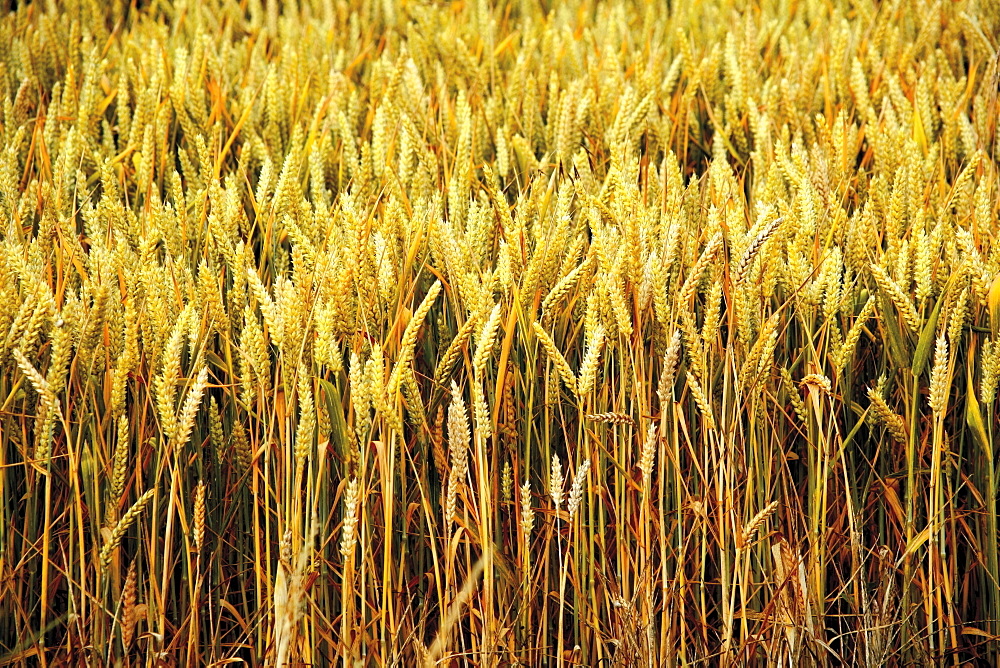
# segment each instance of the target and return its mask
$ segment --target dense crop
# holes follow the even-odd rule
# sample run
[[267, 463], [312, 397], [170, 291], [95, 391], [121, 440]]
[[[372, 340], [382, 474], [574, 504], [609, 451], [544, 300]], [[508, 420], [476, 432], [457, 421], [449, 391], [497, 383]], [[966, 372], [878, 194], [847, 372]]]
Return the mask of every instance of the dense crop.
[[890, 664], [997, 660], [1000, 611], [997, 511], [1000, 302], [997, 99], [1000, 4], [990, 0], [774, 0], [636, 1], [156, 0], [140, 3], [53, 0], [22, 4], [0, 20], [0, 665], [521, 665]]

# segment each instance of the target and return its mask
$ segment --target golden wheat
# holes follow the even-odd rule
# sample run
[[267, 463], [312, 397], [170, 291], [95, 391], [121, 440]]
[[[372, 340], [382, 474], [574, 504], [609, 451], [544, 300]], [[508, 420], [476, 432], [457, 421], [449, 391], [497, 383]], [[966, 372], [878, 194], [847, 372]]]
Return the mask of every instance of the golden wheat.
[[995, 404], [1000, 374], [999, 4], [982, 0], [643, 3], [632, 0], [452, 2], [365, 0], [100, 2], [57, 0], [6, 6], [0, 24], [0, 424], [0, 665], [491, 665], [558, 666], [996, 664], [1000, 655], [1000, 558]]

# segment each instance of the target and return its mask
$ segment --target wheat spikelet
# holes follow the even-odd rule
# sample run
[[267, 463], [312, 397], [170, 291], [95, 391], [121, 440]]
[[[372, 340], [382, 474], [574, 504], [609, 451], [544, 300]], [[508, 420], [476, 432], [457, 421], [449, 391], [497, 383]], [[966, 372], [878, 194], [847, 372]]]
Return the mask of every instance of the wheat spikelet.
[[505, 460], [502, 467], [501, 480], [501, 500], [504, 505], [510, 505], [513, 501], [513, 469], [509, 460]]
[[289, 655], [293, 650], [304, 603], [306, 597], [305, 582], [311, 560], [312, 546], [319, 526], [315, 513], [310, 519], [308, 526], [309, 533], [303, 539], [300, 547], [293, 560], [291, 530], [286, 530], [279, 547], [280, 555], [274, 584], [272, 601], [274, 613], [273, 644], [275, 648], [275, 665], [281, 667], [285, 666]]
[[371, 355], [364, 365], [365, 380], [364, 385], [370, 405], [376, 416], [386, 417], [390, 411], [389, 398], [385, 381], [385, 359], [381, 345], [376, 341], [371, 348]]
[[444, 424], [444, 407], [440, 406], [436, 414], [435, 419], [430, 431], [433, 461], [438, 473], [440, 479], [444, 480], [447, 476], [449, 470], [447, 456], [445, 452], [444, 445], [443, 422]]
[[812, 386], [819, 388], [824, 393], [828, 395], [832, 393], [832, 384], [829, 378], [821, 374], [812, 373], [804, 376], [800, 382], [800, 385], [805, 387]]
[[502, 415], [500, 429], [501, 434], [509, 445], [513, 443], [518, 437], [519, 432], [518, 428], [517, 407], [515, 396], [515, 389], [516, 383], [515, 370], [512, 364], [508, 364], [504, 378], [504, 385], [501, 398], [502, 406]]
[[448, 532], [455, 520], [457, 513], [457, 497], [459, 488], [464, 482], [468, 466], [468, 455], [470, 440], [469, 422], [465, 404], [458, 386], [453, 381], [452, 386], [452, 401], [448, 411], [448, 426], [449, 446], [451, 457], [451, 468], [448, 480], [445, 505], [445, 515]]
[[912, 302], [902, 289], [888, 274], [883, 267], [872, 264], [870, 270], [878, 285], [883, 290], [900, 312], [911, 331], [920, 332], [920, 318]]
[[684, 309], [689, 304], [704, 273], [712, 263], [717, 252], [722, 248], [723, 236], [721, 232], [717, 232], [708, 242], [697, 260], [691, 269], [679, 292], [678, 302]]
[[575, 392], [576, 388], [576, 378], [565, 358], [556, 346], [554, 342], [551, 338], [544, 330], [539, 323], [535, 322], [532, 325], [532, 329], [563, 382], [569, 389]]
[[492, 421], [487, 403], [485, 391], [479, 381], [475, 381], [472, 386], [473, 413], [474, 411], [476, 429], [475, 434], [485, 440], [489, 439], [493, 436]]
[[766, 320], [754, 344], [748, 353], [740, 374], [741, 388], [748, 388], [753, 386], [768, 366], [774, 350], [778, 333], [778, 314], [774, 313]]
[[748, 271], [762, 248], [773, 236], [783, 221], [784, 217], [778, 217], [773, 220], [762, 228], [754, 238], [743, 254], [737, 266], [736, 275], [736, 282], [739, 283], [743, 281]]
[[43, 401], [52, 402], [54, 398], [50, 385], [43, 375], [37, 371], [21, 350], [20, 348], [15, 348], [11, 353], [19, 367], [31, 383], [33, 387]]
[[435, 370], [434, 379], [435, 384], [439, 386], [444, 384], [462, 353], [462, 349], [468, 341], [475, 330], [477, 319], [471, 316], [462, 326], [449, 345]]
[[582, 500], [584, 488], [584, 482], [590, 467], [590, 460], [586, 459], [578, 468], [573, 480], [568, 497], [567, 506], [571, 521], [574, 518], [580, 506]]
[[412, 318], [408, 322], [403, 334], [400, 345], [400, 354], [393, 369], [389, 382], [386, 388], [387, 393], [390, 397], [396, 394], [401, 383], [403, 370], [411, 361], [419, 330], [427, 316], [442, 288], [440, 281], [435, 281], [418, 307]]
[[206, 487], [204, 481], [199, 481], [196, 488], [193, 515], [193, 546], [196, 554], [200, 554], [204, 543], [204, 539], [206, 519], [206, 499], [205, 501]]
[[346, 489], [344, 499], [344, 517], [339, 550], [345, 561], [352, 558], [357, 541], [358, 509], [361, 492], [360, 484], [358, 478], [352, 478]]
[[548, 293], [542, 301], [541, 308], [544, 320], [552, 317], [556, 307], [576, 285], [585, 271], [589, 270], [592, 260], [592, 256], [590, 256], [559, 280]]
[[23, 373], [28, 379], [32, 386], [43, 402], [51, 403], [55, 401], [54, 393], [49, 382], [31, 363], [19, 347], [12, 350], [12, 356]]
[[611, 307], [611, 311], [614, 316], [614, 321], [620, 334], [627, 338], [631, 336], [633, 331], [632, 317], [625, 299], [624, 290], [617, 275], [607, 274], [602, 282], [602, 291]]
[[245, 428], [240, 420], [236, 420], [233, 424], [233, 428], [231, 438], [234, 450], [238, 470], [241, 474], [245, 472], [250, 468], [253, 459], [253, 455], [250, 444], [248, 441]]
[[754, 515], [748, 523], [743, 528], [741, 535], [741, 539], [742, 547], [744, 547], [753, 541], [756, 534], [760, 528], [771, 514], [778, 508], [778, 501], [772, 501], [764, 508]]
[[501, 317], [501, 304], [497, 303], [493, 308], [481, 332], [475, 353], [473, 357], [473, 373], [476, 378], [482, 378], [493, 349], [494, 342], [500, 323]]
[[581, 363], [579, 375], [576, 386], [577, 396], [582, 398], [594, 389], [600, 357], [605, 342], [606, 332], [603, 325], [598, 324], [595, 328]]
[[696, 377], [688, 375], [688, 386], [705, 423], [705, 428], [709, 430], [714, 430], [716, 426], [713, 410], [703, 389], [700, 383]]
[[903, 443], [907, 440], [905, 424], [903, 418], [891, 410], [879, 392], [873, 388], [869, 388], [867, 393], [875, 416], [885, 427], [890, 436], [899, 443]]
[[493, 350], [494, 340], [500, 324], [501, 306], [498, 302], [494, 307], [482, 330], [476, 351], [473, 358], [473, 402], [477, 431], [485, 440], [492, 437], [492, 424], [489, 409], [486, 400], [486, 394], [482, 384], [485, 380], [485, 374], [487, 365]]
[[145, 507], [152, 498], [155, 490], [146, 491], [125, 513], [115, 526], [100, 552], [99, 559], [102, 570], [106, 571], [110, 568], [113, 552], [121, 542], [129, 528], [138, 519]]
[[657, 438], [657, 429], [656, 425], [650, 425], [647, 430], [646, 438], [644, 439], [639, 461], [639, 468], [643, 476], [643, 489], [648, 491], [653, 470], [656, 452]]
[[657, 389], [657, 395], [660, 402], [661, 408], [666, 405], [669, 394], [672, 390], [676, 376], [676, 371], [680, 357], [681, 341], [681, 337], [680, 330], [674, 330], [664, 355], [662, 368]]
[[123, 494], [127, 475], [127, 470], [129, 446], [129, 423], [126, 417], [122, 416], [118, 421], [116, 444], [113, 457], [110, 497], [108, 503], [107, 520], [109, 524], [117, 521], [117, 510]]
[[980, 389], [980, 398], [982, 403], [988, 406], [991, 406], [996, 397], [998, 382], [1000, 379], [1000, 345], [993, 341], [987, 341], [983, 350], [982, 375]]
[[297, 373], [296, 389], [299, 407], [299, 416], [295, 434], [294, 456], [298, 467], [302, 467], [306, 459], [312, 451], [316, 428], [316, 410], [312, 384], [312, 378], [305, 364], [300, 363]]
[[553, 454], [551, 461], [549, 480], [549, 493], [552, 499], [554, 507], [558, 511], [562, 503], [564, 496], [564, 480], [562, 466], [557, 455]]
[[216, 462], [222, 462], [225, 448], [225, 436], [221, 416], [218, 409], [218, 404], [215, 397], [209, 397], [209, 408], [208, 412], [209, 416], [208, 424], [209, 428], [209, 439], [214, 457]]
[[40, 415], [36, 423], [36, 451], [41, 459], [46, 459], [50, 452], [56, 425], [62, 414], [57, 395], [66, 387], [66, 372], [72, 350], [72, 342], [70, 333], [61, 317], [57, 317], [53, 336], [49, 367], [46, 374], [50, 394], [43, 398]]
[[711, 345], [715, 340], [718, 334], [721, 314], [721, 304], [723, 284], [721, 280], [717, 280], [713, 282], [706, 301], [706, 311], [701, 332], [701, 338], [706, 344]]
[[11, 352], [18, 366], [31, 383], [40, 398], [39, 414], [40, 420], [36, 425], [37, 433], [35, 451], [35, 457], [42, 462], [46, 462], [51, 454], [51, 433], [52, 427], [46, 425], [50, 420], [54, 420], [61, 412], [54, 392], [50, 384], [42, 374], [38, 372], [19, 348], [16, 348]]
[[280, 348], [283, 341], [283, 330], [278, 314], [278, 308], [257, 273], [253, 268], [248, 267], [246, 273], [248, 284], [260, 308], [271, 337], [277, 342]]
[[790, 373], [787, 368], [781, 368], [780, 373], [783, 387], [788, 395], [793, 407], [793, 409], [800, 422], [804, 425], [809, 425], [809, 419], [807, 411], [798, 387], [793, 380]]
[[[420, 395], [420, 389], [413, 370], [409, 370], [403, 374], [403, 379], [400, 387], [405, 404], [406, 410], [412, 424], [419, 428], [426, 426], [427, 422], [426, 410]], [[318, 412], [320, 417], [326, 416], [326, 411]], [[329, 433], [329, 430], [323, 430], [324, 433]], [[318, 409], [323, 406], [318, 405]]]
[[[51, 321], [53, 315], [56, 311], [56, 305], [50, 289], [43, 283], [39, 297], [28, 321], [17, 340], [18, 348], [30, 354], [34, 354], [36, 345], [44, 323]], [[95, 340], [87, 350], [96, 350], [96, 342]], [[96, 332], [90, 336], [96, 337]], [[13, 343], [13, 337], [8, 342]]]
[[948, 339], [953, 347], [960, 344], [968, 315], [969, 297], [969, 288], [962, 289], [956, 297], [949, 312], [947, 333]]
[[465, 404], [460, 390], [455, 382], [452, 382], [451, 390], [452, 400], [448, 410], [448, 431], [449, 445], [452, 461], [452, 467], [463, 469], [460, 474], [464, 476], [464, 467], [465, 457], [469, 449], [470, 435], [468, 417]]
[[869, 297], [858, 316], [846, 335], [844, 340], [834, 358], [834, 365], [838, 373], [842, 372], [847, 366], [850, 361], [867, 321], [871, 316], [874, 311], [875, 305], [875, 301], [873, 297]]
[[11, 323], [7, 333], [0, 348], [0, 359], [5, 358], [11, 347], [21, 334], [23, 330], [27, 325], [35, 310], [36, 304], [36, 298], [32, 295], [28, 295], [18, 308], [17, 314]]
[[931, 410], [938, 415], [943, 415], [946, 408], [949, 390], [948, 377], [949, 353], [947, 340], [943, 332], [937, 337], [935, 349], [934, 361], [931, 373], [929, 403]]
[[181, 356], [184, 343], [184, 332], [187, 325], [189, 311], [185, 310], [178, 319], [174, 326], [162, 355], [162, 371], [154, 380], [154, 391], [162, 431], [168, 438], [172, 438], [177, 428], [177, 419], [175, 411], [176, 385], [180, 372]]
[[530, 481], [526, 481], [520, 488], [519, 494], [521, 511], [520, 516], [520, 525], [525, 538], [525, 542], [529, 541], [534, 522], [534, 512], [531, 505], [531, 500]]
[[203, 366], [189, 390], [181, 411], [176, 420], [177, 429], [173, 439], [176, 445], [180, 446], [186, 444], [193, 428], [202, 397], [208, 384], [208, 368]]
[[629, 415], [621, 413], [611, 412], [595, 414], [587, 414], [586, 419], [593, 421], [603, 423], [634, 426], [635, 422]]
[[131, 646], [134, 636], [135, 627], [138, 620], [136, 611], [137, 585], [136, 563], [134, 559], [129, 568], [122, 592], [122, 614], [121, 629], [123, 646], [127, 652]]

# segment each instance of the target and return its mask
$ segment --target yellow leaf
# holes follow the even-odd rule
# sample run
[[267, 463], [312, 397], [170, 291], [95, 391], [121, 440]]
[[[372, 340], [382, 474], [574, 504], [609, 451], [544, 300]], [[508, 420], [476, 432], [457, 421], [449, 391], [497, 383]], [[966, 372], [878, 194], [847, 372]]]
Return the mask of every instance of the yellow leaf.
[[975, 390], [971, 368], [967, 368], [966, 418], [968, 425], [972, 431], [974, 439], [982, 449], [987, 459], [991, 466], [993, 457], [992, 447], [989, 440], [979, 405], [975, 395]]
[[961, 631], [962, 635], [970, 635], [988, 638], [992, 638], [996, 637], [980, 629], [973, 627], [967, 627], [962, 627]]
[[917, 143], [921, 150], [922, 154], [926, 155], [927, 149], [927, 139], [920, 115], [916, 109], [914, 109], [913, 116], [913, 124], [914, 128], [913, 133], [913, 138]]
[[897, 568], [902, 565], [903, 561], [910, 555], [917, 551], [930, 537], [930, 525], [908, 542], [906, 549], [898, 561], [896, 566]]

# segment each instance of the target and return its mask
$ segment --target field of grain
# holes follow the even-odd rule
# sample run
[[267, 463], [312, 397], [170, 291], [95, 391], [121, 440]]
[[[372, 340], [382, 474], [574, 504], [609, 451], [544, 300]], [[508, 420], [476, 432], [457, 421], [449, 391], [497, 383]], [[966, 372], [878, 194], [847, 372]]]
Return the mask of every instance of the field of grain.
[[0, 666], [492, 666], [995, 665], [1000, 659], [996, 389], [1000, 380], [1000, 288], [998, 112], [1000, 4], [994, 0], [293, 0], [43, 0], [6, 6], [0, 32]]

